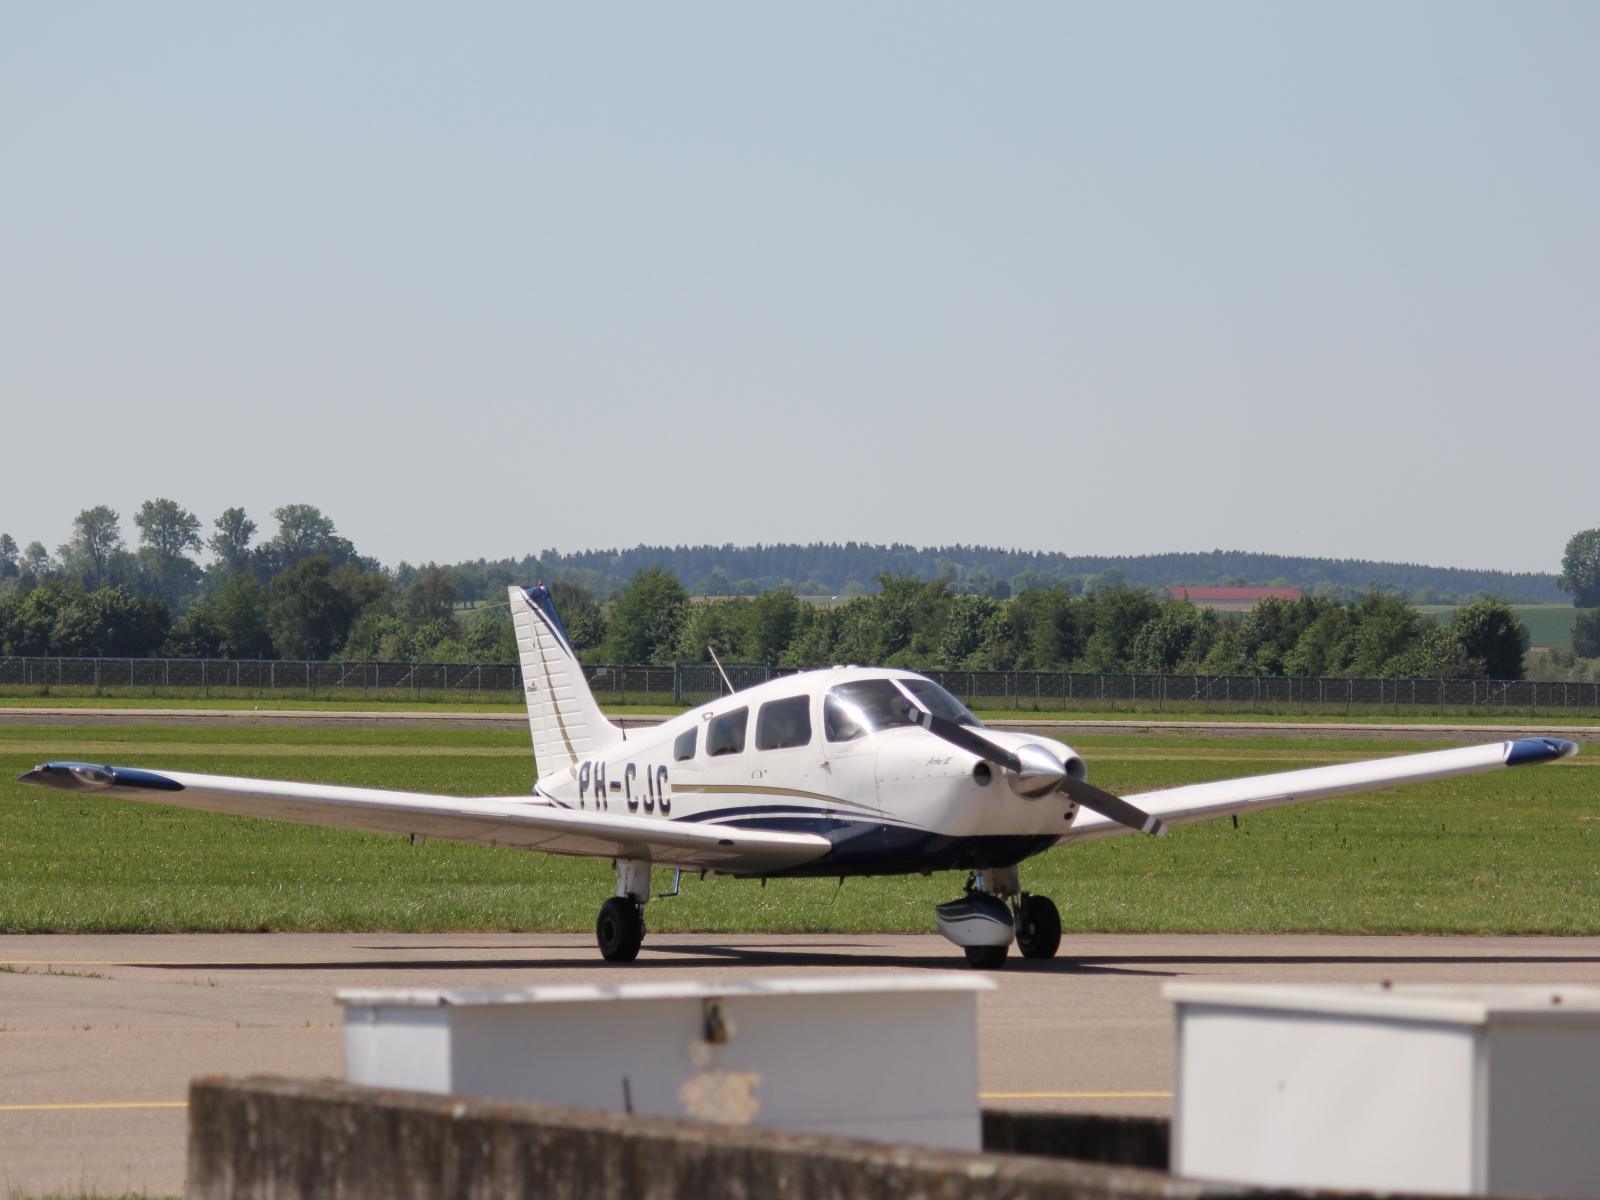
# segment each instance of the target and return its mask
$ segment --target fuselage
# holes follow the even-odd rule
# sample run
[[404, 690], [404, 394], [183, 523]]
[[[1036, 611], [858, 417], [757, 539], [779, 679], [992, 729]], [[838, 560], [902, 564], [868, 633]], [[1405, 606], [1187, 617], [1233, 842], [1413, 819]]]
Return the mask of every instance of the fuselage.
[[[819, 834], [833, 844], [830, 853], [781, 874], [800, 876], [898, 874], [1011, 866], [1054, 845], [1072, 826], [1078, 807], [1060, 792], [1029, 800], [1009, 786], [1004, 772], [875, 703], [890, 678], [930, 690], [927, 679], [908, 671], [844, 667], [785, 676], [689, 711], [655, 727], [630, 731], [623, 743], [538, 781], [535, 795], [553, 805], [676, 821]], [[1045, 747], [1081, 779], [1086, 771], [1080, 757], [1064, 743], [1035, 735], [986, 730], [984, 737], [1010, 750], [1028, 744]], [[925, 699], [959, 711], [961, 720], [979, 725], [949, 694], [936, 690]]]

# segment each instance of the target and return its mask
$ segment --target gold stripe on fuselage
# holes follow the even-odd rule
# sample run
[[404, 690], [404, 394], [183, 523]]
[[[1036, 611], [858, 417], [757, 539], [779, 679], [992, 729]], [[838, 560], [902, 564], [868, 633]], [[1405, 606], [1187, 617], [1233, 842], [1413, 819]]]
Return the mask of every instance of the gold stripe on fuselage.
[[853, 807], [874, 813], [880, 811], [874, 807], [832, 796], [795, 789], [769, 786], [734, 784], [685, 784], [673, 783], [673, 793], [728, 794], [750, 794], [799, 797], [823, 802], [827, 804]]

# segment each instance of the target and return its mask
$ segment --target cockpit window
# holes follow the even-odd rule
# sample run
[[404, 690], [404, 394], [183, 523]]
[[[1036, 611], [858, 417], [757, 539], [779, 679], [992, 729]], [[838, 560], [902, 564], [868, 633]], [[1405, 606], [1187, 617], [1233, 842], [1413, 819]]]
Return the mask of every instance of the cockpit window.
[[831, 742], [847, 742], [887, 728], [920, 724], [920, 715], [895, 684], [902, 686], [934, 714], [959, 724], [980, 725], [977, 719], [953, 696], [940, 686], [926, 679], [876, 679], [851, 682], [828, 689], [824, 704], [825, 737]]
[[918, 724], [918, 714], [911, 704], [888, 679], [858, 680], [835, 686], [827, 692], [824, 705], [825, 736], [829, 742], [848, 742], [883, 729]]
[[950, 693], [939, 685], [925, 678], [899, 679], [900, 685], [910, 692], [935, 715], [948, 719], [957, 724], [982, 726], [976, 717]]

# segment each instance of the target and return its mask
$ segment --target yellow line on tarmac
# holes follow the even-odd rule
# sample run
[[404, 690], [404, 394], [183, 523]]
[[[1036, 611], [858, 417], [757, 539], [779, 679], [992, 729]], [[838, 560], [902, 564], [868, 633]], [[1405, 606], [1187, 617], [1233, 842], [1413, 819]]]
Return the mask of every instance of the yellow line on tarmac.
[[0, 1112], [24, 1111], [120, 1109], [187, 1108], [187, 1102], [115, 1102], [109, 1103], [30, 1104], [20, 1105], [0, 1105]]
[[1163, 1091], [1136, 1091], [1134, 1092], [1061, 1092], [979, 1093], [979, 1099], [1082, 1099], [1145, 1098], [1171, 1098], [1174, 1093]]

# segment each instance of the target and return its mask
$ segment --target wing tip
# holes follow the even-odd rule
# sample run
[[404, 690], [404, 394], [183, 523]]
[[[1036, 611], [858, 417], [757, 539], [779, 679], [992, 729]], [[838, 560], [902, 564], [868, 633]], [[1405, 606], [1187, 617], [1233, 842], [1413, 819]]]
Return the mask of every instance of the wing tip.
[[1578, 743], [1564, 739], [1542, 738], [1520, 739], [1506, 743], [1507, 749], [1504, 765], [1510, 767], [1555, 761], [1576, 755], [1579, 751]]
[[18, 777], [18, 783], [80, 793], [92, 793], [117, 789], [123, 791], [183, 791], [184, 785], [156, 772], [99, 764], [63, 761], [42, 763]]

